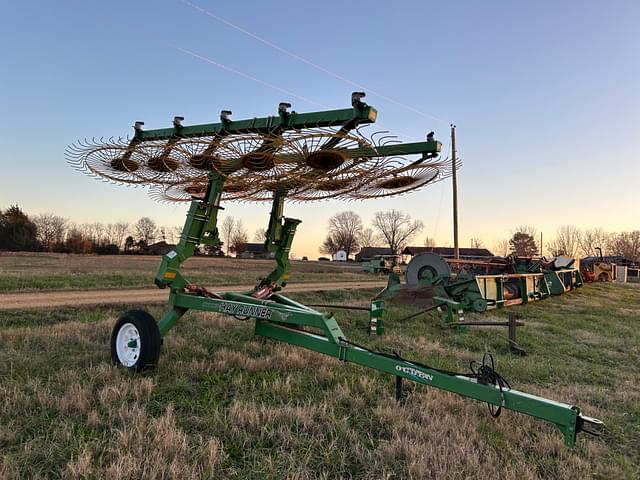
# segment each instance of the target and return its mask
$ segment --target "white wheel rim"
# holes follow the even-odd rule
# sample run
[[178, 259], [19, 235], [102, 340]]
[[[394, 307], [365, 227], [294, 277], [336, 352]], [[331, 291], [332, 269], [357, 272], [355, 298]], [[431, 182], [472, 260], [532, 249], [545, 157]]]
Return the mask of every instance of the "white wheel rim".
[[119, 361], [123, 365], [127, 367], [133, 366], [139, 358], [141, 349], [140, 346], [140, 335], [138, 330], [132, 323], [126, 323], [121, 326], [118, 332], [116, 340], [116, 349]]

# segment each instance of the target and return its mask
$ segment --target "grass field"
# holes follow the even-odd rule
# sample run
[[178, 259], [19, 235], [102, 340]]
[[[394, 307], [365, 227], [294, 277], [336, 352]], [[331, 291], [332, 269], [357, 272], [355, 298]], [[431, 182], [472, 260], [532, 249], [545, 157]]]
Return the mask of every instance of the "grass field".
[[[0, 254], [0, 293], [28, 291], [57, 290], [127, 288], [154, 287], [153, 278], [160, 263], [160, 256], [117, 255], [113, 256], [51, 254], [29, 255], [5, 254]], [[191, 257], [184, 265], [182, 271], [191, 281], [201, 284], [220, 284], [225, 285], [253, 283], [261, 276], [265, 276], [274, 266], [274, 260], [262, 260], [202, 257]], [[359, 264], [330, 262], [310, 262], [292, 261], [292, 279], [297, 282], [314, 282], [329, 279], [341, 282], [371, 280], [373, 276], [364, 274]]]
[[[509, 411], [492, 420], [485, 405], [423, 386], [407, 383], [408, 398], [403, 405], [393, 401], [393, 378], [292, 346], [252, 337], [252, 323], [199, 312], [187, 314], [165, 340], [159, 367], [148, 375], [133, 375], [109, 365], [109, 338], [111, 329], [122, 310], [145, 305], [0, 312], [0, 478], [236, 478], [240, 479], [323, 478], [451, 478], [506, 479], [563, 478], [635, 479], [640, 477], [640, 387], [638, 383], [640, 287], [597, 283], [559, 297], [511, 309], [523, 315], [526, 325], [518, 330], [519, 342], [530, 353], [526, 358], [509, 355], [504, 330], [476, 329], [463, 334], [450, 330], [435, 314], [395, 323], [412, 310], [392, 307], [386, 323], [387, 335], [372, 341], [365, 333], [366, 313], [335, 311], [349, 339], [379, 349], [401, 351], [403, 355], [440, 367], [466, 370], [470, 360], [479, 359], [487, 349], [494, 353], [498, 370], [516, 389], [579, 405], [585, 413], [607, 422], [604, 437], [579, 436], [576, 448], [565, 448], [560, 432], [549, 425]], [[366, 303], [373, 291], [290, 294], [292, 298], [310, 303]], [[486, 313], [482, 318], [506, 317], [506, 311]], [[148, 308], [157, 317], [163, 312], [159, 307]]]

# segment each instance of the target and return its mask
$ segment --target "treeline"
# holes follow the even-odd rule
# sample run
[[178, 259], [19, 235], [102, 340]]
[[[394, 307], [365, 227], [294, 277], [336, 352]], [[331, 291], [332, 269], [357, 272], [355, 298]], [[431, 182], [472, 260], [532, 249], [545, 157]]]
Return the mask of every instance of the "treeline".
[[[514, 254], [520, 256], [536, 256], [542, 253], [548, 256], [565, 255], [576, 258], [600, 255], [621, 256], [635, 262], [640, 262], [640, 229], [616, 233], [608, 232], [601, 228], [581, 229], [568, 224], [557, 229], [554, 236], [541, 247], [539, 234], [535, 228], [530, 226], [518, 226], [511, 232], [510, 236], [493, 244], [493, 254], [500, 256]], [[370, 227], [366, 227], [360, 215], [352, 211], [339, 212], [330, 218], [327, 227], [327, 235], [318, 250], [322, 253], [332, 255], [341, 250], [345, 251], [348, 257], [358, 252], [362, 247], [379, 246], [387, 247], [398, 255], [424, 228], [423, 222], [399, 210], [389, 210], [375, 213]], [[460, 247], [484, 248], [483, 242], [478, 238], [471, 238], [470, 244], [462, 241]], [[422, 243], [426, 246], [435, 246], [434, 240], [427, 236]]]
[[16, 204], [4, 211], [0, 211], [0, 250], [13, 251], [22, 251], [96, 254], [149, 253], [148, 247], [157, 241], [163, 240], [169, 243], [177, 242], [180, 235], [180, 227], [160, 227], [150, 218], [144, 217], [132, 224], [127, 222], [105, 223], [98, 222], [77, 224], [63, 217], [48, 213], [32, 216], [27, 215]]
[[[544, 243], [544, 255], [553, 256], [565, 255], [570, 257], [579, 258], [602, 255], [607, 256], [621, 256], [635, 262], [640, 262], [640, 230], [627, 231], [618, 233], [608, 232], [601, 228], [581, 229], [571, 225], [565, 225], [558, 228], [551, 240]], [[515, 229], [511, 238], [496, 242], [493, 248], [495, 255], [505, 255], [515, 251], [519, 253], [523, 250], [528, 254], [540, 252], [539, 233], [531, 226], [520, 226]]]
[[607, 232], [600, 228], [582, 230], [574, 226], [566, 225], [560, 227], [556, 232], [555, 237], [546, 245], [552, 255], [564, 254], [573, 257], [596, 256], [600, 254], [598, 248], [602, 249], [603, 255], [621, 256], [636, 262], [640, 262], [640, 230], [636, 230], [617, 233]]
[[[107, 223], [96, 222], [79, 224], [51, 213], [29, 216], [15, 204], [4, 211], [0, 210], [0, 250], [13, 251], [114, 254], [123, 253], [156, 253], [148, 249], [155, 242], [164, 241], [170, 244], [179, 242], [181, 227], [159, 227], [151, 218], [143, 217], [134, 223], [123, 222]], [[370, 227], [365, 227], [361, 217], [353, 211], [337, 213], [329, 219], [327, 234], [319, 249], [322, 253], [331, 254], [343, 249], [349, 257], [358, 252], [360, 248], [377, 245], [389, 247], [392, 251], [398, 253], [424, 229], [424, 223], [397, 209], [375, 213]], [[601, 248], [603, 255], [621, 256], [640, 263], [640, 229], [616, 233], [608, 232], [601, 228], [581, 229], [570, 225], [560, 226], [552, 238], [544, 244], [544, 254], [551, 256], [564, 255], [575, 257], [598, 256]], [[524, 256], [536, 255], [540, 253], [539, 235], [535, 228], [528, 226], [519, 226], [511, 232], [511, 236], [493, 244], [493, 254], [503, 256], [513, 253]], [[231, 253], [242, 254], [250, 237], [241, 221], [227, 216], [220, 225], [220, 236], [224, 243], [227, 255]], [[254, 241], [263, 243], [266, 232], [259, 228], [254, 235]], [[480, 239], [472, 238], [469, 246], [479, 248], [485, 247]], [[206, 250], [207, 254], [221, 255], [220, 245]], [[426, 246], [434, 246], [433, 239], [426, 237], [422, 243]]]

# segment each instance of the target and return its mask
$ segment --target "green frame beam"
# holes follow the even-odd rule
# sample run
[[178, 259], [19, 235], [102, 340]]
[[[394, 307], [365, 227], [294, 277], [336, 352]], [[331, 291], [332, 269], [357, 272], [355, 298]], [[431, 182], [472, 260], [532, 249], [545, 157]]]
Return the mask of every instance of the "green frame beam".
[[356, 347], [346, 343], [334, 343], [318, 335], [265, 321], [256, 320], [255, 334], [316, 351], [339, 359], [343, 361], [360, 365], [393, 375], [493, 405], [525, 414], [554, 424], [562, 431], [566, 446], [575, 445], [580, 410], [577, 406], [569, 405], [511, 389], [500, 390], [497, 386], [481, 384], [474, 379], [456, 375], [448, 375], [438, 371], [425, 368], [408, 361], [387, 356]]
[[222, 132], [229, 134], [250, 132], [267, 134], [276, 128], [281, 127], [285, 130], [289, 130], [316, 127], [342, 126], [347, 122], [355, 119], [360, 123], [375, 123], [377, 116], [377, 110], [369, 106], [361, 108], [354, 108], [304, 113], [291, 112], [290, 114], [235, 121], [229, 120], [223, 122], [185, 126], [175, 126], [171, 128], [158, 129], [145, 131], [137, 128], [134, 137], [139, 141], [147, 141], [166, 140], [177, 137], [186, 138], [213, 136]]

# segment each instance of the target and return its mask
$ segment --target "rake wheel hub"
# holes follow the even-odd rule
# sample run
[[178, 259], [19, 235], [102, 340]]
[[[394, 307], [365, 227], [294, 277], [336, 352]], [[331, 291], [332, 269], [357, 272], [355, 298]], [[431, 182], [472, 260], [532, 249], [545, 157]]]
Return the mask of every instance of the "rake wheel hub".
[[347, 157], [341, 152], [334, 150], [319, 150], [308, 155], [305, 160], [306, 165], [316, 170], [327, 171], [333, 170], [343, 164]]
[[175, 159], [168, 156], [153, 156], [148, 161], [148, 167], [152, 170], [163, 173], [174, 172], [179, 166], [179, 161]]
[[241, 158], [241, 162], [244, 167], [251, 171], [257, 171], [257, 172], [269, 170], [274, 167], [275, 163], [275, 158], [272, 154], [268, 153], [256, 152], [252, 152], [245, 155]]
[[189, 162], [191, 166], [197, 169], [206, 171], [211, 170], [219, 170], [222, 164], [222, 160], [218, 157], [214, 155], [202, 154], [197, 154], [190, 157]]
[[110, 164], [113, 169], [118, 171], [127, 173], [137, 171], [140, 165], [135, 161], [128, 158], [119, 157], [111, 160]]
[[391, 178], [382, 181], [377, 184], [378, 188], [388, 189], [390, 190], [403, 188], [408, 186], [412, 184], [416, 179], [411, 176], [399, 176]]

